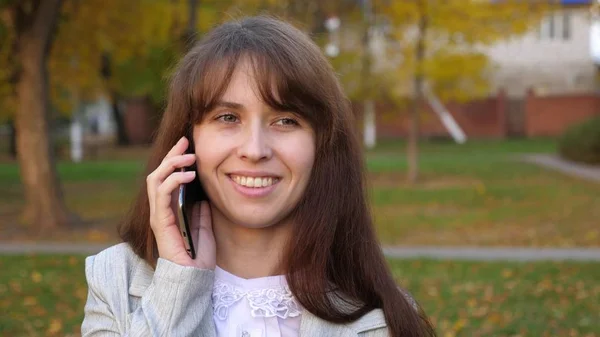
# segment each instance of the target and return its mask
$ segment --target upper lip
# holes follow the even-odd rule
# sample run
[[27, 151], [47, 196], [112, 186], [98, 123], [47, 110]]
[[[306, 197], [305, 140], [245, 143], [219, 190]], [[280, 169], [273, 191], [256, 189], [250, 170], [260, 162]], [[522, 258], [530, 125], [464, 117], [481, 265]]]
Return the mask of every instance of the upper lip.
[[235, 171], [233, 172], [229, 172], [228, 175], [242, 176], [245, 177], [272, 177], [279, 178], [280, 176], [276, 174], [270, 172], [262, 171]]

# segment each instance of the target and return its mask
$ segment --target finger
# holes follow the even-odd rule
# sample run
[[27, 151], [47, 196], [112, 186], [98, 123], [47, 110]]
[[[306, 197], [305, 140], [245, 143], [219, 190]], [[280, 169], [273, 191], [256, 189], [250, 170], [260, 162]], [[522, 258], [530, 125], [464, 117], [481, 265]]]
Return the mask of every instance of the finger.
[[[162, 174], [157, 173], [157, 168], [150, 174], [146, 178], [146, 182], [148, 199], [150, 208], [150, 215], [154, 215], [156, 198], [155, 197], [156, 191], [159, 185], [166, 177], [170, 172], [165, 173], [161, 171]], [[189, 140], [184, 136], [182, 136], [166, 155], [161, 162], [160, 167], [165, 161], [165, 159], [171, 158], [177, 155], [179, 155], [185, 152], [189, 144]], [[187, 161], [191, 160], [191, 158], [186, 158]]]
[[150, 215], [154, 214], [155, 208], [156, 197], [156, 192], [160, 182], [157, 180], [156, 176], [153, 172], [146, 177], [146, 190], [147, 192], [150, 209]]
[[[195, 171], [188, 171], [186, 172], [175, 172], [165, 179], [165, 181], [157, 188], [156, 193], [155, 199], [156, 199], [155, 205], [156, 209], [155, 212], [158, 212], [160, 210], [172, 209], [173, 204], [173, 192], [178, 189], [180, 185], [192, 182], [195, 176]], [[171, 214], [169, 213], [165, 214], [162, 214], [163, 217], [167, 217]]]
[[194, 154], [188, 154], [182, 155], [174, 155], [168, 158], [163, 159], [159, 166], [150, 174], [146, 178], [147, 191], [151, 210], [151, 214], [152, 214], [155, 202], [155, 192], [160, 184], [172, 173], [176, 170], [185, 167], [190, 166], [194, 163], [196, 159]]
[[194, 154], [187, 154], [183, 155], [178, 155], [164, 160], [154, 171], [150, 176], [152, 184], [155, 184], [155, 186], [161, 185], [163, 181], [175, 171], [185, 167], [190, 166], [195, 162], [196, 158]]
[[188, 139], [185, 136], [180, 138], [177, 142], [165, 156], [163, 160], [183, 153], [187, 150], [189, 143]]

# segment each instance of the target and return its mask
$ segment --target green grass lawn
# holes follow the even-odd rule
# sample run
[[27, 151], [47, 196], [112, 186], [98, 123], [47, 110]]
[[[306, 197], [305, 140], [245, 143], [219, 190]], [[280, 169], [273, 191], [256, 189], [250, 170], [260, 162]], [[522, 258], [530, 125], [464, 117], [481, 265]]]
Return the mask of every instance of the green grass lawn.
[[391, 262], [394, 273], [402, 285], [410, 290], [431, 317], [441, 336], [600, 336], [600, 264], [596, 263], [548, 262], [536, 263], [482, 262], [467, 262], [419, 260], [396, 260]]
[[[416, 245], [421, 244], [435, 245], [526, 246], [600, 246], [600, 185], [565, 176], [515, 159], [520, 154], [527, 153], [554, 152], [555, 142], [547, 139], [504, 141], [473, 141], [460, 146], [449, 142], [425, 142], [421, 148], [420, 164], [421, 182], [413, 187], [405, 183], [406, 162], [404, 158], [404, 143], [384, 142], [366, 155], [370, 178], [370, 196], [378, 233], [384, 244]], [[0, 163], [0, 237], [19, 239], [67, 240], [82, 239], [108, 241], [115, 239], [115, 227], [126, 211], [137, 190], [143, 168], [144, 151], [105, 154], [98, 160], [75, 164], [61, 161], [59, 168], [68, 206], [88, 222], [80, 230], [58, 231], [40, 238], [31, 233], [23, 234], [22, 227], [15, 226], [19, 221], [19, 210], [23, 204], [17, 166], [13, 163]]]
[[566, 176], [562, 174], [515, 160], [519, 153], [551, 152], [555, 146], [550, 140], [533, 140], [535, 141], [486, 142], [467, 144], [463, 147], [451, 144], [429, 144], [423, 150], [420, 162], [421, 183], [412, 187], [405, 183], [406, 162], [400, 151], [395, 156], [390, 149], [373, 151], [368, 154], [368, 166], [371, 173], [371, 197], [377, 228], [383, 241], [389, 244], [468, 245], [495, 246], [511, 245], [524, 246], [600, 246], [600, 185]]
[[[600, 263], [550, 263], [450, 262], [426, 260], [393, 260], [390, 264], [399, 282], [412, 293], [431, 317], [436, 326], [440, 336], [600, 336]], [[83, 308], [87, 295], [87, 287], [83, 273], [84, 267], [83, 256], [29, 256], [0, 256], [0, 314], [0, 336], [78, 336], [83, 313]]]

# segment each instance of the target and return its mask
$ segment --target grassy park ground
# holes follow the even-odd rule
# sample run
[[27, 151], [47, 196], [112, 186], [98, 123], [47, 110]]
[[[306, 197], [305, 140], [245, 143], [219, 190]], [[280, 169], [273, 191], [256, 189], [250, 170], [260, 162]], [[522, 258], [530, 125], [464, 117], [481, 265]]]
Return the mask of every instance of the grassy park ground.
[[[600, 282], [600, 263], [553, 263], [461, 262], [421, 260], [391, 260], [391, 264], [398, 281], [416, 297], [437, 327], [440, 337], [459, 336], [600, 336]], [[87, 294], [87, 287], [83, 273], [84, 256], [43, 256], [31, 255], [27, 256], [5, 256], [0, 259], [0, 316], [0, 330], [3, 336], [77, 336], [82, 318], [83, 307]]]
[[[600, 186], [515, 160], [520, 153], [554, 152], [554, 142], [550, 140], [497, 141], [475, 142], [460, 146], [449, 143], [428, 143], [423, 145], [421, 159], [421, 183], [414, 186], [406, 185], [405, 178], [406, 162], [403, 155], [404, 143], [384, 143], [366, 155], [370, 178], [372, 207], [379, 235], [383, 243], [395, 245], [454, 245], [559, 247], [580, 246], [600, 246], [600, 230], [597, 224], [600, 217]], [[15, 163], [0, 163], [0, 236], [6, 240], [36, 240], [69, 241], [75, 240], [104, 241], [116, 240], [115, 228], [137, 191], [142, 175], [146, 151], [137, 149], [103, 154], [99, 159], [78, 164], [60, 162], [59, 169], [68, 206], [85, 221], [79, 228], [36, 235], [36, 229], [25, 230], [19, 223], [19, 210], [23, 203], [18, 176], [18, 169]]]
[[[423, 143], [421, 158], [421, 182], [413, 187], [405, 183], [404, 143], [383, 143], [366, 155], [370, 181], [370, 195], [378, 233], [382, 242], [391, 245], [451, 245], [553, 247], [600, 247], [600, 185], [566, 176], [515, 160], [522, 153], [554, 153], [555, 147], [553, 140], [494, 141], [472, 142], [461, 146], [443, 142]], [[415, 296], [432, 318], [442, 336], [600, 336], [600, 263], [556, 262], [519, 263], [513, 262], [469, 262], [418, 260], [390, 260], [396, 278]], [[34, 229], [19, 225], [19, 210], [23, 203], [16, 163], [0, 159], [0, 240], [7, 241], [111, 242], [116, 240], [115, 228], [138, 189], [147, 149], [130, 149], [102, 153], [98, 158], [78, 164], [60, 162], [59, 169], [68, 206], [84, 220], [82, 227], [38, 235]], [[53, 255], [0, 256], [0, 313], [0, 336], [77, 336], [87, 291], [83, 271], [83, 256]]]

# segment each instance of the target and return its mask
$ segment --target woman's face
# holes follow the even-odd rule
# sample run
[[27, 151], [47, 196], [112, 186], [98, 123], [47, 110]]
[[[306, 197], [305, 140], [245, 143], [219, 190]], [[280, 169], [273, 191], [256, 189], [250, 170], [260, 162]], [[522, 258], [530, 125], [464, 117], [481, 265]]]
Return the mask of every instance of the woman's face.
[[202, 121], [194, 127], [193, 133], [199, 178], [213, 205], [213, 217], [223, 217], [236, 224], [251, 228], [261, 228], [275, 225], [288, 216], [304, 193], [310, 177], [315, 155], [315, 136], [312, 128], [307, 121], [290, 112], [274, 110], [262, 101], [255, 85], [251, 68], [247, 62], [240, 62], [226, 91], [214, 110], [206, 113]]

